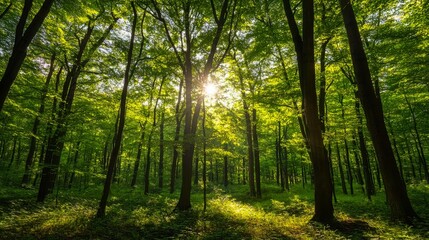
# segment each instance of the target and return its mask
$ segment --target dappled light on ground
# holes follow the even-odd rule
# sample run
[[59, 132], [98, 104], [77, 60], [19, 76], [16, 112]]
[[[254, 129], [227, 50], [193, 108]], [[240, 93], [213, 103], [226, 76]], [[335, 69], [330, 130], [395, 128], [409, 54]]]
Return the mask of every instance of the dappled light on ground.
[[[94, 219], [97, 203], [92, 192], [78, 194], [72, 191], [60, 193], [57, 204], [53, 198], [44, 205], [36, 204], [29, 194], [16, 194], [23, 199], [0, 199], [0, 225], [1, 239], [127, 239], [293, 239], [372, 239], [385, 238], [424, 239], [429, 237], [423, 226], [409, 227], [404, 225], [389, 223], [388, 215], [384, 215], [383, 210], [372, 212], [367, 210], [383, 208], [382, 196], [371, 202], [359, 202], [350, 197], [344, 197], [336, 206], [338, 223], [332, 226], [325, 226], [315, 223], [309, 223], [313, 212], [313, 204], [305, 196], [311, 196], [311, 189], [307, 189], [307, 195], [301, 189], [299, 193], [268, 193], [261, 199], [249, 198], [239, 185], [225, 190], [216, 187], [209, 196], [207, 212], [202, 211], [202, 194], [198, 190], [193, 194], [194, 204], [192, 210], [185, 212], [173, 212], [178, 196], [165, 194], [144, 196], [141, 192], [129, 190], [115, 189], [105, 219]], [[421, 186], [413, 193], [424, 203]], [[256, 203], [247, 202], [251, 200]]]

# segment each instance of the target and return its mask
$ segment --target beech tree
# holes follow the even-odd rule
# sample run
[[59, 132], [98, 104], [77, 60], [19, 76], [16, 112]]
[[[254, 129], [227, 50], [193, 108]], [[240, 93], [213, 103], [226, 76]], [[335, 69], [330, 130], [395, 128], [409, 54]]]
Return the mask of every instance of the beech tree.
[[392, 218], [406, 222], [410, 222], [417, 216], [412, 207], [408, 197], [405, 185], [400, 176], [396, 163], [392, 147], [385, 124], [383, 111], [380, 99], [376, 97], [366, 56], [363, 46], [355, 16], [350, 0], [340, 0], [341, 11], [347, 33], [352, 60], [358, 88], [358, 92], [364, 111], [367, 122], [367, 126], [371, 136], [377, 156], [386, 192], [387, 199], [391, 212]]
[[302, 6], [303, 17], [302, 24], [302, 37], [301, 37], [289, 0], [283, 0], [285, 13], [292, 36], [294, 42], [298, 65], [301, 89], [303, 97], [303, 117], [310, 150], [310, 158], [312, 162], [315, 188], [315, 214], [311, 220], [324, 223], [331, 223], [334, 221], [332, 201], [332, 185], [329, 164], [327, 157], [327, 152], [323, 143], [321, 123], [318, 116], [317, 99], [315, 84], [314, 37], [314, 2], [311, 0], [304, 0]]

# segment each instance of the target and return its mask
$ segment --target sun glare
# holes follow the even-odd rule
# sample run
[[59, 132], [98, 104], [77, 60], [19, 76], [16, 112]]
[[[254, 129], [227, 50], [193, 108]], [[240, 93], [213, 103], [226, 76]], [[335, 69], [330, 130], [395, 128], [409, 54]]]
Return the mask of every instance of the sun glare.
[[204, 88], [205, 95], [211, 97], [212, 97], [217, 93], [218, 89], [216, 85], [212, 83], [207, 83]]

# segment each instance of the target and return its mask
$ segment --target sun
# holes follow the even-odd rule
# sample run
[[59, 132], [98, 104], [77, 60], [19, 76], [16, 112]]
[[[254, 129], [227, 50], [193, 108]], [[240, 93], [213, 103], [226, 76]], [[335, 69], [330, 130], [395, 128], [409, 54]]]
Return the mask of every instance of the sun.
[[204, 87], [204, 91], [205, 95], [209, 97], [213, 97], [217, 92], [218, 91], [218, 87], [215, 84], [211, 83], [207, 83]]

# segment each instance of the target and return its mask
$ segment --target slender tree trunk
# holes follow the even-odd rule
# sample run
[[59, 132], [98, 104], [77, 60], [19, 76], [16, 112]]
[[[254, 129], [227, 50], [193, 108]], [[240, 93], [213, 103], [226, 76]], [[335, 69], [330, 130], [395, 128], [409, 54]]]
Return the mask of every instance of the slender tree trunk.
[[[31, 0], [25, 0], [24, 7], [16, 28], [15, 37], [15, 41], [10, 58], [9, 59], [6, 68], [0, 81], [0, 112], [1, 112], [5, 101], [11, 87], [16, 78], [21, 67], [26, 57], [28, 47], [39, 30], [43, 23], [50, 10], [54, 0], [45, 0], [39, 10], [29, 24], [25, 30], [25, 28], [28, 16], [31, 10], [33, 1]], [[5, 9], [4, 13], [8, 12]]]
[[392, 218], [406, 222], [410, 222], [417, 216], [412, 207], [406, 191], [405, 185], [401, 179], [396, 163], [384, 121], [383, 111], [381, 106], [381, 102], [376, 96], [373, 86], [366, 56], [364, 50], [355, 16], [350, 0], [339, 0], [346, 30], [348, 38], [351, 55], [358, 87], [359, 96], [362, 103], [366, 118], [368, 127], [377, 156], [386, 192], [387, 200], [390, 207]]
[[[345, 160], [347, 171], [347, 178], [350, 188], [350, 192], [352, 196], [354, 194], [353, 187], [353, 178], [351, 168], [349, 152], [348, 143], [346, 138], [347, 134], [347, 129], [345, 125], [343, 126], [344, 136], [343, 142], [344, 140], [345, 156]], [[339, 100], [341, 107], [341, 117], [343, 121], [344, 124], [345, 122], [345, 111], [343, 102], [344, 98], [345, 97], [341, 94], [340, 93]]]
[[411, 171], [413, 179], [414, 180], [416, 180], [417, 179], [414, 165], [413, 157], [411, 153], [411, 148], [408, 141], [405, 141], [407, 150], [408, 158], [410, 162], [411, 167]]
[[359, 156], [357, 143], [356, 139], [356, 135], [357, 134], [353, 133], [353, 137], [352, 141], [353, 147], [353, 153], [355, 160], [356, 166], [356, 170], [357, 178], [359, 185], [361, 185], [362, 190], [365, 195], [364, 182], [362, 174], [361, 165], [361, 164]]
[[350, 188], [350, 192], [352, 196], [354, 194], [353, 181], [352, 168], [350, 158], [348, 143], [346, 139], [344, 139], [345, 153], [345, 157], [347, 169], [347, 175]]
[[278, 138], [276, 137], [275, 147], [276, 161], [276, 172], [275, 176], [276, 182], [279, 187], [280, 183], [280, 163], [278, 142]]
[[228, 156], [226, 155], [224, 155], [223, 160], [224, 160], [223, 163], [223, 186], [226, 187], [228, 186]]
[[243, 156], [242, 163], [242, 175], [243, 185], [247, 184], [246, 183], [246, 160]]
[[131, 37], [127, 54], [127, 61], [126, 68], [124, 74], [124, 82], [121, 97], [120, 105], [118, 114], [119, 118], [118, 126], [114, 137], [115, 141], [113, 145], [107, 173], [103, 191], [102, 195], [96, 215], [97, 218], [101, 218], [105, 216], [105, 211], [107, 204], [108, 197], [110, 190], [112, 182], [114, 169], [115, 169], [122, 141], [123, 130], [125, 125], [126, 113], [126, 103], [128, 90], [128, 86], [130, 81], [130, 76], [132, 60], [134, 44], [135, 33], [137, 22], [138, 17], [136, 8], [133, 0], [131, 3], [133, 14]]
[[72, 172], [70, 178], [70, 179], [67, 184], [67, 188], [69, 188], [70, 189], [74, 180], [76, 174], [76, 170], [77, 164], [79, 153], [79, 147], [81, 142], [79, 141], [77, 144], [73, 161]]
[[173, 149], [173, 155], [171, 168], [170, 175], [170, 193], [173, 193], [175, 189], [176, 172], [178, 159], [179, 155], [178, 148], [180, 136], [181, 124], [184, 115], [180, 112], [181, 101], [182, 97], [182, 91], [184, 82], [183, 77], [180, 81], [179, 90], [179, 92], [175, 109], [175, 115], [176, 125], [174, 138]]
[[9, 163], [7, 168], [9, 171], [15, 158], [16, 146], [17, 141], [17, 137], [15, 135], [13, 142], [12, 152]]
[[283, 147], [283, 151], [281, 151], [285, 154], [283, 154], [284, 162], [283, 168], [284, 176], [284, 181], [286, 190], [289, 191], [290, 189], [289, 183], [289, 179], [288, 162], [288, 155], [287, 148], [285, 147]]
[[[32, 135], [30, 139], [30, 143], [29, 150], [26, 161], [24, 173], [21, 183], [23, 187], [27, 186], [29, 184], [30, 180], [30, 174], [31, 168], [33, 164], [34, 155], [36, 148], [36, 137], [38, 133], [38, 129], [40, 122], [40, 117], [44, 114], [45, 106], [45, 101], [49, 86], [55, 67], [54, 63], [55, 63], [56, 54], [54, 53], [51, 57], [50, 63], [50, 67], [41, 96], [41, 101], [38, 113], [34, 121], [32, 131]], [[58, 74], [60, 74], [62, 68], [61, 68]]]
[[420, 134], [417, 127], [417, 122], [414, 110], [411, 105], [406, 95], [404, 93], [404, 97], [409, 108], [413, 122], [413, 129], [416, 135], [417, 146], [420, 153], [421, 158], [420, 158], [424, 173], [426, 182], [429, 183], [429, 172], [426, 159], [423, 148], [421, 139]]
[[149, 135], [148, 140], [147, 146], [146, 161], [145, 169], [144, 182], [144, 193], [146, 196], [149, 192], [150, 180], [150, 174], [151, 156], [151, 145], [153, 130], [155, 126], [152, 126], [152, 129]]
[[259, 148], [259, 144], [257, 130], [257, 120], [256, 109], [253, 108], [252, 114], [253, 122], [252, 132], [254, 148], [254, 154], [255, 168], [255, 172], [256, 192], [256, 196], [259, 198], [263, 197], [262, 196], [261, 192], [260, 165]]
[[404, 182], [405, 185], [405, 180], [404, 176], [402, 160], [398, 149], [396, 139], [394, 134], [393, 129], [389, 120], [388, 121], [388, 128], [389, 126], [391, 136], [394, 149], [399, 166], [399, 170], [401, 177], [401, 178]]
[[[358, 131], [359, 146], [362, 158], [362, 162], [365, 181], [365, 185], [367, 197], [371, 202], [371, 196], [375, 194], [375, 189], [370, 162], [369, 157], [368, 150], [367, 150], [365, 138], [363, 132], [363, 127], [362, 116], [360, 112], [360, 106], [358, 98], [356, 98], [355, 107], [356, 114], [358, 118], [358, 127], [357, 131]], [[354, 95], [358, 96], [357, 91]]]
[[204, 204], [203, 211], [205, 212], [207, 208], [207, 183], [206, 176], [207, 168], [206, 142], [207, 142], [206, 135], [205, 122], [206, 118], [206, 114], [205, 103], [203, 99], [203, 114], [202, 123], [203, 143], [203, 187], [203, 198]]
[[253, 145], [252, 130], [251, 120], [250, 118], [249, 109], [246, 102], [244, 98], [243, 99], [243, 105], [246, 124], [246, 130], [247, 140], [248, 148], [247, 146], [248, 154], [248, 168], [249, 180], [250, 196], [253, 196], [252, 197], [256, 196], [255, 185], [254, 163], [254, 152], [253, 148], [254, 144]]
[[279, 120], [278, 123], [278, 134], [276, 142], [276, 157], [278, 160], [280, 172], [280, 185], [283, 192], [285, 189], [284, 176], [282, 156], [281, 151], [282, 153], [281, 140], [281, 124]]
[[[283, 168], [284, 176], [285, 187], [288, 191], [290, 190], [289, 183], [289, 178], [288, 161], [288, 154], [286, 146], [283, 147], [284, 164]], [[284, 139], [287, 140], [287, 129], [286, 126], [283, 130]]]
[[158, 175], [158, 186], [161, 190], [163, 188], [164, 170], [164, 130], [165, 114], [163, 110], [161, 114], [160, 131], [160, 135], [159, 156]]
[[136, 159], [134, 163], [133, 174], [132, 180], [131, 182], [131, 186], [134, 187], [136, 186], [138, 173], [140, 165], [141, 160], [141, 156], [143, 145], [144, 140], [145, 136], [145, 128], [147, 121], [147, 120], [143, 123], [145, 124], [141, 124], [140, 131], [141, 131], [138, 146]]
[[328, 157], [330, 168], [330, 173], [332, 185], [332, 193], [334, 200], [335, 203], [337, 203], [337, 200], [335, 188], [335, 183], [334, 172], [332, 160], [332, 151], [331, 142], [329, 139], [328, 144]]
[[344, 172], [342, 163], [341, 158], [340, 152], [338, 144], [338, 142], [336, 142], [336, 149], [338, 164], [340, 175], [341, 184], [343, 193], [345, 194], [349, 194], [348, 193], [346, 186]]
[[198, 152], [197, 155], [195, 158], [195, 163], [194, 178], [194, 185], [198, 185], [199, 176], [199, 172], [198, 170], [199, 166], [198, 165], [199, 161]]

